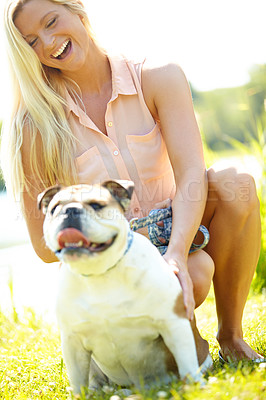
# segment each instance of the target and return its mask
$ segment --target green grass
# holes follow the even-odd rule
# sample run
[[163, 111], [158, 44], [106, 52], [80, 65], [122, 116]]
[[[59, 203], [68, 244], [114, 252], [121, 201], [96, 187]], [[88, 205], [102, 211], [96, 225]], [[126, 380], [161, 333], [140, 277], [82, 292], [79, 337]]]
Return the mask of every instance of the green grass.
[[27, 310], [23, 318], [15, 322], [12, 316], [8, 317], [0, 312], [0, 399], [10, 400], [17, 399], [67, 399], [67, 379], [61, 356], [60, 342], [57, 330], [40, 319], [36, 318], [36, 315], [31, 310]]
[[[26, 310], [25, 315], [17, 317], [15, 323], [13, 314], [9, 316], [0, 313], [0, 399], [11, 400], [42, 399], [67, 399], [71, 393], [61, 353], [59, 334], [56, 328], [37, 318], [34, 312]], [[211, 292], [204, 304], [197, 312], [197, 319], [202, 335], [210, 342], [210, 348], [214, 361], [214, 370], [206, 376], [207, 384], [201, 389], [198, 384], [185, 385], [179, 382], [174, 383], [169, 387], [155, 387], [149, 390], [139, 392], [133, 389], [131, 400], [167, 398], [173, 400], [208, 399], [261, 400], [266, 398], [266, 369], [264, 364], [255, 367], [247, 363], [240, 363], [236, 365], [221, 366], [218, 361], [218, 347], [215, 339], [216, 325], [214, 298]], [[266, 294], [252, 295], [248, 300], [245, 311], [244, 324], [245, 339], [260, 353], [266, 355]], [[92, 396], [94, 399], [108, 400], [113, 394], [109, 389]], [[85, 400], [85, 395], [80, 397]], [[126, 397], [120, 394], [120, 398]]]

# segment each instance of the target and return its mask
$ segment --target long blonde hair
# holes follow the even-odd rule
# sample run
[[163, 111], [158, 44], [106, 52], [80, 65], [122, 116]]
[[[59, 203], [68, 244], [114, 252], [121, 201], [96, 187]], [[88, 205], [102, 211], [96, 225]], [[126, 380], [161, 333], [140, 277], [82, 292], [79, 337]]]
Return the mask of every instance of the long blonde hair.
[[[23, 191], [31, 191], [32, 187], [30, 181], [24, 172], [21, 153], [24, 133], [29, 135], [30, 148], [29, 149], [31, 174], [36, 180], [37, 189], [53, 185], [58, 182], [68, 185], [76, 182], [77, 178], [74, 154], [76, 141], [66, 117], [66, 104], [64, 98], [67, 89], [71, 92], [75, 92], [74, 82], [62, 78], [60, 71], [41, 64], [35, 52], [24, 39], [14, 24], [15, 18], [29, 0], [11, 0], [5, 11], [5, 29], [8, 47], [8, 53], [14, 90], [13, 105], [10, 121], [4, 125], [2, 141], [2, 167], [7, 188], [12, 191], [16, 199], [20, 199]], [[82, 3], [78, 0], [49, 0], [53, 3], [64, 5], [72, 12], [81, 16], [90, 37], [94, 38], [88, 18]], [[42, 153], [36, 142], [40, 143], [41, 138]]]

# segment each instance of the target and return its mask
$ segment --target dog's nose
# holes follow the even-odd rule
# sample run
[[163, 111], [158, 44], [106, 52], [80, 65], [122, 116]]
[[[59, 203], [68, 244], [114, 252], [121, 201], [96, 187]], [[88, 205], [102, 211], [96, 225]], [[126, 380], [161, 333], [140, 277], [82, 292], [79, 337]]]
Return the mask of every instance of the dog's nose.
[[75, 207], [68, 207], [65, 211], [65, 213], [68, 217], [74, 219], [72, 218], [77, 218], [81, 215], [82, 211], [82, 209]]
[[60, 226], [60, 230], [67, 228], [74, 228], [78, 230], [82, 230], [82, 215], [84, 211], [85, 210], [81, 207], [83, 206], [78, 203], [72, 203], [64, 206], [61, 212], [62, 219], [61, 222]]

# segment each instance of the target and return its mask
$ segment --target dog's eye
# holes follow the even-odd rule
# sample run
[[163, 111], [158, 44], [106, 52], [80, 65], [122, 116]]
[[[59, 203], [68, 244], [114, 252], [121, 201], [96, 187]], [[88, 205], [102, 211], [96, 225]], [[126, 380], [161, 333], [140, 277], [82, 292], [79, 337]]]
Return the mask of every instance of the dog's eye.
[[53, 215], [55, 211], [58, 206], [58, 204], [57, 204], [50, 210], [50, 214]]
[[90, 208], [91, 207], [96, 211], [98, 211], [104, 208], [104, 205], [94, 202], [90, 202], [92, 203], [89, 203]]

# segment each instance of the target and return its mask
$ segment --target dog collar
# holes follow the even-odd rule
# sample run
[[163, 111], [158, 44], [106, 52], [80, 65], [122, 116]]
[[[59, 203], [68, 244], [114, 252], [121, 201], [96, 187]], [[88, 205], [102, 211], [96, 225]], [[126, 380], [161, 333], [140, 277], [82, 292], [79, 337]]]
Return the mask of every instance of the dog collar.
[[122, 257], [124, 257], [126, 255], [130, 248], [132, 244], [133, 240], [133, 233], [131, 229], [128, 230], [127, 239], [127, 247]]

